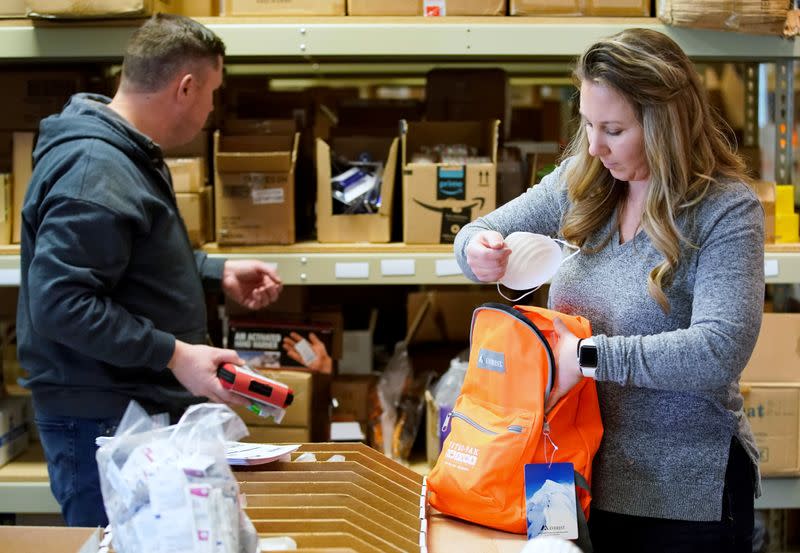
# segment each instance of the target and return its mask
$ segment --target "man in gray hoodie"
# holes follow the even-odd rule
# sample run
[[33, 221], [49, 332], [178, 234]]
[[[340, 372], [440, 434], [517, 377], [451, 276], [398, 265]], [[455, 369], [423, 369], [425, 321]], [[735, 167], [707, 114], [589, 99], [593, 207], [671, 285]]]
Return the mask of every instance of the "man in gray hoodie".
[[223, 41], [199, 23], [181, 16], [156, 15], [135, 32], [126, 49], [120, 86], [113, 99], [84, 93], [74, 96], [61, 113], [43, 120], [34, 154], [34, 169], [24, 203], [21, 245], [21, 279], [17, 326], [19, 359], [30, 375], [25, 384], [32, 392], [36, 421], [46, 457], [53, 492], [69, 525], [94, 526], [106, 524], [95, 456], [94, 437], [112, 433], [132, 398], [152, 413], [168, 412], [174, 421], [188, 405], [205, 399], [242, 405], [244, 400], [223, 389], [216, 377], [216, 367], [223, 362], [242, 363], [235, 352], [207, 346], [205, 289], [216, 286], [238, 303], [256, 310], [276, 300], [283, 286], [276, 272], [262, 261], [213, 259], [193, 250], [177, 207], [170, 174], [164, 163], [162, 150], [189, 142], [200, 131], [213, 107], [213, 94], [222, 82]]

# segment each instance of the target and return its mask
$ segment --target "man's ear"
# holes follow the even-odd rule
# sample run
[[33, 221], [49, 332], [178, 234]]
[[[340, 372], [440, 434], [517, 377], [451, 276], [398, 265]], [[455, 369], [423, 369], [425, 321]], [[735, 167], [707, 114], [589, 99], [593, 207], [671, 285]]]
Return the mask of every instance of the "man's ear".
[[188, 99], [192, 93], [192, 88], [194, 85], [195, 78], [191, 73], [187, 73], [180, 78], [176, 91], [176, 99], [178, 103], [182, 103]]

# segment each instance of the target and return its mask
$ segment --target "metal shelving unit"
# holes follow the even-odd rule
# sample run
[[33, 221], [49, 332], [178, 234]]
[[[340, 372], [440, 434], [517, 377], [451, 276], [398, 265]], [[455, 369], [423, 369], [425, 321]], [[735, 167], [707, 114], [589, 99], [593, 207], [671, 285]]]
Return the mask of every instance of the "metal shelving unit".
[[[605, 18], [463, 17], [431, 18], [405, 17], [235, 18], [200, 18], [225, 41], [229, 59], [289, 59], [313, 61], [317, 58], [397, 61], [411, 59], [472, 59], [489, 58], [493, 61], [529, 58], [545, 59], [572, 58], [597, 39], [634, 26], [659, 30], [675, 39], [690, 57], [699, 60], [722, 59], [742, 61], [755, 60], [762, 61], [800, 57], [800, 43], [771, 36], [759, 36], [719, 31], [684, 29], [666, 26], [654, 18]], [[39, 22], [14, 20], [0, 23], [0, 61], [29, 60], [112, 60], [121, 58], [125, 44], [136, 25], [128, 22], [103, 23]]]
[[[800, 58], [800, 43], [793, 40], [728, 32], [668, 27], [654, 18], [520, 18], [512, 17], [384, 18], [328, 17], [322, 18], [219, 18], [200, 19], [226, 42], [228, 63], [266, 63], [280, 74], [311, 76], [384, 73], [421, 74], [434, 65], [491, 65], [503, 67], [512, 74], [547, 73], [558, 63], [562, 70], [592, 42], [632, 26], [659, 30], [676, 40], [691, 58], [700, 61], [725, 60], [784, 63]], [[458, 270], [450, 246], [429, 246], [300, 243], [290, 246], [223, 250], [209, 245], [210, 256], [256, 257], [277, 265], [285, 284], [468, 284]], [[51, 62], [120, 61], [127, 41], [138, 23], [128, 21], [95, 23], [10, 21], [0, 21], [0, 64], [10, 65]], [[0, 512], [58, 513], [45, 476], [36, 477], [7, 480], [0, 475]], [[765, 257], [765, 278], [770, 284], [800, 282], [800, 244], [769, 247]], [[757, 508], [800, 508], [800, 478], [764, 479], [764, 494], [756, 503]], [[0, 286], [19, 285], [19, 248], [0, 246]]]
[[[416, 246], [399, 243], [385, 244], [321, 244], [314, 242], [303, 242], [287, 246], [270, 246], [228, 249], [221, 249], [212, 244], [205, 247], [211, 257], [260, 259], [277, 267], [285, 285], [350, 285], [369, 284], [373, 285], [420, 284], [450, 285], [472, 283], [460, 273], [450, 245]], [[787, 284], [800, 282], [800, 244], [769, 246], [765, 258], [765, 277], [768, 284]], [[20, 279], [18, 246], [0, 246], [0, 286], [18, 286]]]

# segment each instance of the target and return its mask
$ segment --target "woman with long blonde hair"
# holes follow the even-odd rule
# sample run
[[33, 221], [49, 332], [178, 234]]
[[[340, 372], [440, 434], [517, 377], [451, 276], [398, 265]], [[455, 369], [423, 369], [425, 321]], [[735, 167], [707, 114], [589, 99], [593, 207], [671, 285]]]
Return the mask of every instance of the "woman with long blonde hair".
[[757, 450], [742, 405], [738, 381], [757, 339], [763, 306], [763, 211], [719, 119], [711, 107], [693, 64], [673, 40], [653, 30], [630, 29], [590, 46], [578, 61], [574, 74], [579, 85], [581, 125], [555, 171], [520, 197], [464, 227], [455, 240], [455, 252], [464, 274], [478, 282], [495, 282], [505, 275], [511, 250], [504, 240], [511, 232], [524, 231], [565, 239], [580, 248], [580, 253], [565, 260], [550, 286], [549, 308], [568, 314], [585, 316], [592, 322], [594, 336], [580, 341], [562, 325], [558, 326], [557, 377], [550, 407], [583, 377], [596, 378], [605, 433], [593, 466], [590, 532], [596, 551], [751, 552], [754, 496], [760, 493]]

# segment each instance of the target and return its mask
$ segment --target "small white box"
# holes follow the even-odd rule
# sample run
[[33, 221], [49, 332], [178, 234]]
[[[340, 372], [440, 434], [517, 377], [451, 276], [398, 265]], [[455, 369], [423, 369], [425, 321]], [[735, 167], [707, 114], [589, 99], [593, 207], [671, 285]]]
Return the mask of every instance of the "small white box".
[[369, 323], [367, 329], [351, 330], [344, 330], [342, 337], [342, 357], [339, 362], [338, 369], [339, 374], [361, 375], [371, 373], [373, 369], [373, 339], [377, 316], [377, 310], [373, 309], [370, 314]]

